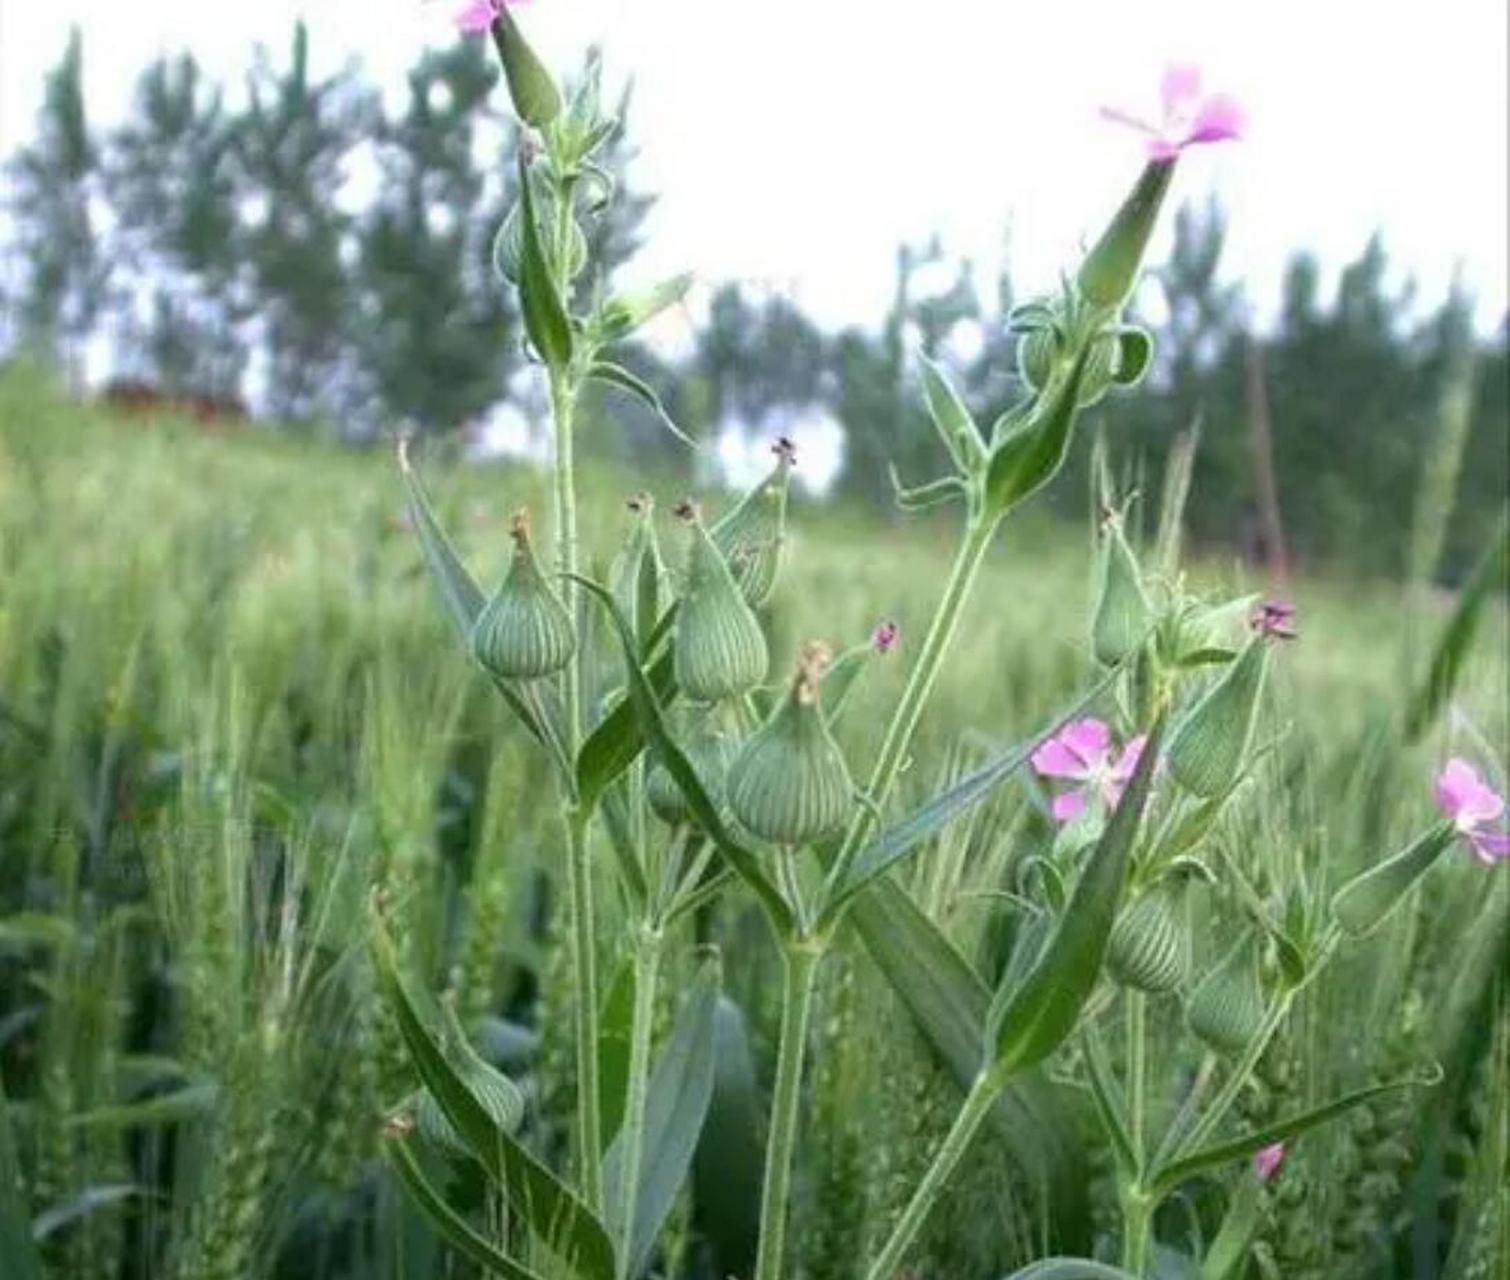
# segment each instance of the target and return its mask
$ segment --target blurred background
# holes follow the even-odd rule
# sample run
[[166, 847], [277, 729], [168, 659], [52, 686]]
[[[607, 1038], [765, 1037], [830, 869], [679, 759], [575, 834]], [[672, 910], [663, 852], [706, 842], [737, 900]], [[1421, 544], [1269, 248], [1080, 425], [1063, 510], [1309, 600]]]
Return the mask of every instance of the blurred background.
[[[758, 474], [772, 435], [796, 436], [806, 485], [890, 511], [889, 460], [911, 481], [933, 474], [936, 445], [917, 404], [914, 352], [944, 360], [988, 415], [1012, 394], [1013, 347], [1001, 321], [1009, 306], [1049, 289], [1114, 206], [1139, 163], [1136, 137], [1097, 118], [1102, 103], [1149, 110], [1163, 63], [1190, 59], [1249, 109], [1248, 139], [1188, 156], [1134, 313], [1160, 335], [1159, 365], [1143, 393], [1115, 401], [1115, 443], [1156, 473], [1178, 433], [1202, 424], [1189, 519], [1200, 545], [1371, 576], [1407, 573], [1424, 502], [1441, 527], [1440, 573], [1457, 578], [1487, 537], [1507, 488], [1506, 7], [1497, 0], [1456, 0], [1436, 6], [1065, 5], [1024, 13], [957, 0], [887, 13], [854, 1], [726, 7], [675, 0], [533, 0], [519, 12], [532, 40], [564, 71], [600, 47], [626, 122], [607, 159], [624, 193], [593, 233], [615, 285], [695, 270], [699, 287], [629, 357], [706, 449], [692, 455], [634, 403], [602, 405], [598, 451], [706, 481]], [[4, 152], [0, 352], [47, 360], [75, 392], [131, 408], [173, 404], [224, 427], [311, 432], [360, 445], [403, 427], [455, 438], [476, 454], [544, 452], [539, 384], [525, 364], [512, 300], [489, 270], [490, 237], [509, 203], [510, 127], [487, 42], [457, 38], [445, 0], [214, 6], [183, 0], [125, 6], [88, 1], [37, 6], [0, 3], [0, 152]], [[1055, 501], [1076, 510], [1086, 486], [1065, 485]]]

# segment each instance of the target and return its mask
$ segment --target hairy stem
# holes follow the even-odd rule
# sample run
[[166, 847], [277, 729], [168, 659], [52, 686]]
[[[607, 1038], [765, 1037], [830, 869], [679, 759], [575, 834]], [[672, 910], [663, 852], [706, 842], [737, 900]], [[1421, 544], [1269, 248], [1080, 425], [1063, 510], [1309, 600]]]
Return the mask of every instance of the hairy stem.
[[1288, 1011], [1291, 1001], [1287, 994], [1276, 999], [1236, 1065], [1219, 1092], [1172, 1154], [1172, 1160], [1197, 1147], [1215, 1129], [1235, 1101]]
[[1124, 1188], [1121, 1198], [1123, 1221], [1121, 1267], [1135, 1276], [1142, 1277], [1145, 1273], [1150, 1242], [1154, 1204], [1138, 1187]]
[[1146, 994], [1130, 987], [1126, 992], [1126, 1021], [1128, 1080], [1129, 1134], [1139, 1170], [1143, 1167], [1145, 1159], [1146, 1051]]
[[[648, 927], [640, 933], [634, 955], [635, 993], [631, 1030], [630, 1053], [622, 1129], [623, 1152], [620, 1215], [625, 1240], [631, 1239], [638, 1205], [638, 1194], [643, 1153], [646, 1107], [649, 1081], [651, 1040], [661, 953], [662, 934]], [[629, 1280], [630, 1252], [626, 1247], [619, 1257], [619, 1280]]]
[[891, 1280], [942, 1193], [949, 1179], [960, 1162], [1003, 1088], [1003, 1082], [990, 1072], [982, 1072], [974, 1081], [954, 1122], [882, 1249], [867, 1272], [868, 1280]]
[[781, 1280], [791, 1172], [796, 1142], [802, 1070], [816, 974], [823, 952], [800, 943], [783, 946], [783, 999], [779, 1046], [763, 1184], [758, 1251], [754, 1280]]

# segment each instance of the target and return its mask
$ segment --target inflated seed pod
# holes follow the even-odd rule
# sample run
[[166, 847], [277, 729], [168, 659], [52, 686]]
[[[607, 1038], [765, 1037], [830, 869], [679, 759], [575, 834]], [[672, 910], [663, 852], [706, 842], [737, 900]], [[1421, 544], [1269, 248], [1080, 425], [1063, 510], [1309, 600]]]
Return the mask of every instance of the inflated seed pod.
[[1184, 718], [1171, 739], [1168, 756], [1171, 772], [1183, 788], [1204, 799], [1218, 795], [1237, 780], [1251, 744], [1267, 672], [1269, 646], [1264, 636], [1255, 636]]
[[1122, 530], [1120, 517], [1112, 516], [1106, 520], [1099, 590], [1092, 623], [1092, 646], [1097, 661], [1109, 666], [1121, 662], [1138, 648], [1147, 634], [1152, 622], [1152, 609], [1143, 587], [1140, 569]]
[[[562, 226], [556, 217], [557, 199], [544, 178], [531, 171], [532, 192], [541, 244], [553, 258], [564, 263], [568, 278], [575, 279], [586, 264], [589, 249], [586, 237], [575, 216]], [[523, 254], [522, 206], [517, 200], [509, 209], [493, 241], [492, 256], [494, 268], [506, 282], [517, 285], [520, 280], [520, 265]]]
[[563, 668], [575, 653], [576, 637], [570, 614], [541, 571], [531, 545], [527, 512], [521, 511], [514, 515], [511, 532], [515, 545], [511, 565], [499, 589], [478, 616], [470, 638], [473, 655], [483, 667], [498, 678], [528, 680], [547, 676]]
[[1154, 994], [1172, 991], [1181, 985], [1189, 976], [1191, 943], [1186, 908], [1186, 895], [1191, 875], [1185, 868], [1174, 868], [1161, 877], [1119, 914], [1108, 941], [1107, 966], [1112, 976], [1123, 985]]
[[1235, 1055], [1243, 1051], [1264, 1020], [1265, 1004], [1259, 971], [1260, 934], [1251, 930], [1196, 987], [1186, 1008], [1186, 1017], [1191, 1030], [1204, 1042], [1218, 1052]]
[[787, 438], [782, 436], [771, 448], [777, 460], [771, 472], [713, 526], [710, 532], [713, 542], [725, 557], [745, 599], [754, 608], [758, 608], [769, 598], [776, 582], [782, 560], [787, 497], [790, 474], [796, 459], [795, 445]]
[[649, 637], [663, 607], [665, 568], [660, 551], [654, 523], [654, 500], [650, 494], [642, 492], [633, 495], [625, 502], [632, 521], [610, 571], [609, 586], [615, 599], [632, 625], [636, 635], [642, 642]]
[[674, 668], [679, 689], [693, 701], [712, 703], [742, 696], [764, 680], [769, 664], [766, 640], [756, 617], [740, 591], [725, 560], [703, 527], [696, 504], [682, 503], [677, 512], [690, 526], [691, 542], [685, 590], [675, 619]]
[[727, 798], [732, 812], [742, 825], [758, 837], [773, 843], [795, 846], [811, 844], [840, 830], [851, 814], [853, 787], [845, 761], [832, 735], [819, 702], [820, 680], [830, 656], [827, 645], [811, 644], [805, 648], [789, 692], [767, 722], [747, 740], [728, 771]]
[[[468, 1054], [468, 1060], [459, 1065], [472, 1091], [493, 1120], [506, 1132], [516, 1132], [522, 1121], [525, 1108], [523, 1096], [513, 1081], [479, 1058]], [[414, 1107], [415, 1124], [421, 1136], [439, 1148], [453, 1155], [470, 1155], [470, 1150], [428, 1089], [420, 1089]]]
[[[686, 746], [686, 754], [705, 790], [715, 805], [721, 804], [729, 765], [734, 753], [734, 744], [706, 719], [692, 734]], [[669, 825], [675, 826], [693, 821], [693, 815], [684, 795], [664, 765], [658, 759], [646, 778], [646, 795], [651, 808], [660, 819]]]

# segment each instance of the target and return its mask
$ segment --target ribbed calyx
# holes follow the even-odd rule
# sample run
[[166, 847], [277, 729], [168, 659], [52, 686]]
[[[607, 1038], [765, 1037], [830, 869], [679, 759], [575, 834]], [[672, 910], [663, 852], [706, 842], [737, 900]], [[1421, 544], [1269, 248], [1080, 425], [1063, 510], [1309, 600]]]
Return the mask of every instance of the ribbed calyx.
[[1185, 717], [1171, 740], [1168, 755], [1171, 772], [1183, 788], [1204, 799], [1221, 794], [1237, 780], [1242, 768], [1253, 736], [1267, 671], [1269, 644], [1256, 635]]
[[815, 642], [805, 647], [790, 689], [769, 720], [747, 740], [728, 772], [727, 794], [731, 810], [742, 825], [758, 837], [776, 844], [795, 846], [811, 844], [839, 831], [850, 816], [854, 792], [845, 761], [830, 731], [819, 701], [820, 680], [831, 658], [828, 646]]
[[733, 508], [718, 521], [711, 530], [712, 540], [724, 556], [745, 600], [753, 608], [758, 608], [771, 596], [782, 561], [787, 497], [790, 473], [795, 463], [795, 447], [783, 436], [773, 448], [777, 461], [770, 473]]
[[1188, 978], [1190, 966], [1190, 941], [1185, 902], [1188, 876], [1174, 871], [1155, 882], [1119, 915], [1108, 942], [1107, 965], [1113, 977], [1124, 985], [1156, 995], [1174, 990]]
[[1120, 517], [1112, 515], [1105, 522], [1099, 590], [1092, 621], [1092, 646], [1097, 661], [1108, 666], [1115, 665], [1134, 653], [1146, 637], [1152, 622], [1152, 608], [1143, 587], [1140, 569], [1124, 534]]
[[472, 652], [477, 661], [494, 676], [512, 680], [530, 680], [547, 676], [563, 668], [575, 654], [576, 638], [570, 614], [541, 571], [530, 541], [528, 513], [522, 510], [513, 516], [511, 533], [515, 546], [510, 567], [498, 590], [475, 621], [471, 640]]
[[677, 613], [674, 644], [674, 669], [679, 688], [692, 701], [714, 703], [744, 695], [765, 679], [769, 662], [766, 642], [758, 621], [736, 583], [725, 560], [705, 530], [696, 504], [682, 503], [676, 512], [689, 525], [691, 536], [686, 585]]
[[[732, 742], [716, 728], [711, 716], [703, 716], [701, 723], [692, 731], [685, 748], [685, 753], [714, 806], [722, 805], [727, 773], [734, 751]], [[647, 776], [646, 791], [648, 801], [654, 813], [668, 825], [675, 826], [694, 821], [693, 815], [683, 793], [662, 762], [657, 759]]]
[[1196, 987], [1187, 1006], [1186, 1017], [1191, 1030], [1204, 1042], [1216, 1051], [1235, 1056], [1243, 1051], [1263, 1022], [1265, 1003], [1259, 970], [1260, 934], [1251, 930]]

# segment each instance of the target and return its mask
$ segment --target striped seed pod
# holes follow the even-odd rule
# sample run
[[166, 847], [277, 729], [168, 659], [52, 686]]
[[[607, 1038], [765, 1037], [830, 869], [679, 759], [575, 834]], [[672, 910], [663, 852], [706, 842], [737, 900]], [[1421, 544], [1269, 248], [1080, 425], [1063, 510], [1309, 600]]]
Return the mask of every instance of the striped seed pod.
[[502, 584], [476, 620], [471, 637], [472, 654], [480, 664], [497, 678], [529, 680], [548, 676], [565, 666], [575, 653], [576, 637], [570, 614], [541, 571], [530, 541], [528, 514], [522, 510], [513, 517], [511, 532], [515, 545], [512, 562]]
[[[701, 724], [694, 730], [686, 748], [686, 755], [709, 797], [716, 806], [721, 804], [725, 786], [725, 780], [734, 749], [733, 744], [709, 722], [710, 718], [706, 716]], [[666, 824], [676, 826], [693, 821], [693, 814], [683, 793], [662, 763], [658, 760], [651, 769], [646, 780], [646, 795], [652, 811]]]
[[745, 695], [765, 678], [769, 661], [765, 638], [754, 614], [743, 597], [726, 562], [704, 528], [696, 504], [682, 503], [676, 513], [689, 524], [691, 539], [686, 588], [677, 613], [674, 646], [674, 668], [678, 685], [687, 697], [698, 702], [713, 703]]
[[1106, 519], [1099, 590], [1092, 623], [1092, 647], [1097, 661], [1108, 666], [1120, 663], [1141, 645], [1152, 623], [1152, 608], [1143, 587], [1139, 566], [1122, 530], [1120, 517], [1113, 515]]
[[749, 738], [729, 769], [727, 791], [729, 805], [736, 818], [753, 834], [772, 843], [795, 846], [813, 843], [840, 830], [850, 815], [854, 790], [845, 761], [831, 733], [819, 702], [820, 679], [831, 655], [826, 645], [815, 643], [805, 647], [791, 689], [768, 721]]
[[1259, 971], [1260, 934], [1251, 930], [1198, 985], [1192, 994], [1186, 1009], [1187, 1022], [1194, 1033], [1215, 1051], [1236, 1056], [1244, 1050], [1263, 1021], [1265, 1004]]
[[[1186, 895], [1193, 869], [1201, 865], [1190, 860], [1190, 866], [1173, 867], [1150, 886], [1119, 915], [1108, 941], [1107, 966], [1113, 977], [1123, 985], [1154, 994], [1175, 990], [1188, 979], [1191, 960], [1191, 943], [1186, 907]], [[1208, 874], [1202, 866], [1199, 874]]]
[[1263, 636], [1255, 636], [1184, 718], [1172, 737], [1168, 755], [1171, 772], [1185, 789], [1206, 799], [1222, 793], [1238, 779], [1253, 737], [1268, 666], [1268, 644]]

